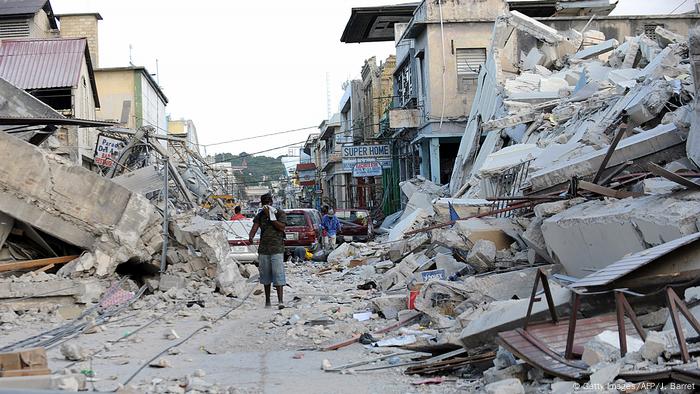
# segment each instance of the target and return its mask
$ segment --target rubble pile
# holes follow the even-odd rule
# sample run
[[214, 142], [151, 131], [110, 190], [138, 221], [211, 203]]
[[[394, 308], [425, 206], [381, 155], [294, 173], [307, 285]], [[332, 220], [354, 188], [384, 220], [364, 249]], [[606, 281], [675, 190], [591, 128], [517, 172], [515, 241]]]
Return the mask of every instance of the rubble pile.
[[[463, 360], [460, 368], [440, 364], [411, 367], [407, 373], [448, 373], [476, 379], [470, 389], [485, 392], [520, 392], [543, 389], [566, 393], [584, 381], [595, 387], [618, 387], [626, 390], [641, 381], [659, 379], [660, 374], [697, 369], [696, 349], [684, 350], [679, 345], [687, 340], [675, 331], [666, 301], [647, 286], [688, 286], [680, 278], [696, 278], [697, 235], [700, 230], [700, 188], [693, 119], [696, 98], [694, 48], [697, 31], [687, 39], [658, 26], [653, 39], [644, 34], [619, 42], [598, 31], [558, 31], [515, 11], [497, 20], [487, 61], [480, 74], [477, 93], [448, 190], [419, 177], [401, 184], [406, 209], [385, 219], [376, 243], [342, 245], [328, 256], [328, 266], [315, 274], [338, 277], [354, 296], [344, 304], [330, 294], [298, 311], [283, 312], [264, 327], [291, 325], [287, 335], [311, 338], [317, 346], [323, 339], [371, 333], [377, 326], [358, 324], [357, 314], [366, 309], [370, 318], [400, 322], [412, 308], [421, 313], [420, 321], [389, 336], [396, 346], [442, 353], [452, 349], [470, 357], [489, 356], [494, 363], [483, 367]], [[583, 332], [573, 343], [534, 342], [552, 364], [537, 359], [513, 338], [539, 341], [546, 331], [534, 331], [529, 338], [520, 328], [538, 320], [542, 330], [560, 330], [560, 338], [567, 338], [568, 316], [585, 310], [585, 316], [611, 323], [607, 328], [590, 329], [586, 318], [580, 318]], [[620, 328], [608, 312], [623, 306], [613, 286], [618, 281], [641, 292], [637, 294], [652, 302], [624, 310], [629, 319], [624, 348], [619, 341]], [[575, 372], [558, 372], [551, 355], [575, 361]], [[627, 275], [598, 283], [598, 277], [610, 278], [607, 268], [619, 260]], [[608, 294], [605, 301], [594, 302], [585, 294]], [[505, 53], [519, 52], [518, 64], [510, 64]], [[658, 267], [642, 270], [624, 259]], [[683, 332], [690, 337], [699, 327], [686, 325]], [[307, 313], [306, 309], [322, 311], [322, 319]], [[573, 305], [574, 296], [583, 298]], [[418, 335], [407, 340], [408, 332]]]

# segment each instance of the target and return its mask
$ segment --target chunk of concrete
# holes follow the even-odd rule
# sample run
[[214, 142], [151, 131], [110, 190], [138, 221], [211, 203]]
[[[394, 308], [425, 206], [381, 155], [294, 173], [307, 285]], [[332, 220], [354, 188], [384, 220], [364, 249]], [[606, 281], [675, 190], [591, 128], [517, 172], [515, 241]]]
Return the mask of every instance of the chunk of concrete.
[[393, 295], [388, 295], [375, 298], [371, 301], [374, 311], [381, 312], [386, 319], [393, 319], [397, 318], [399, 312], [408, 308], [407, 299], [408, 298], [406, 294], [397, 294]]
[[535, 158], [540, 154], [541, 149], [534, 144], [517, 144], [502, 149], [487, 156], [487, 157], [479, 172], [482, 177], [485, 177], [495, 175], [499, 175], [501, 171]]
[[[465, 348], [473, 347], [492, 342], [497, 333], [518, 327], [522, 324], [526, 314], [529, 302], [529, 298], [517, 300], [495, 301], [486, 305], [482, 309], [466, 312], [458, 317], [464, 327], [460, 335], [460, 340]], [[553, 301], [556, 308], [568, 308], [571, 292], [566, 288], [550, 283]], [[532, 315], [535, 319], [545, 316], [548, 311], [547, 302], [541, 301], [533, 304]]]
[[661, 26], [657, 26], [655, 30], [655, 34], [657, 39], [657, 41], [661, 48], [665, 48], [667, 46], [671, 44], [675, 44], [687, 42], [687, 39], [681, 35], [664, 28]]
[[159, 283], [158, 288], [162, 291], [166, 291], [172, 288], [178, 289], [186, 287], [185, 278], [179, 276], [168, 274], [161, 274], [159, 279]]
[[526, 230], [521, 236], [521, 237], [528, 247], [536, 253], [540, 257], [551, 263], [555, 263], [555, 261], [549, 254], [541, 227], [544, 220], [543, 218], [537, 217], [531, 221]]
[[598, 365], [599, 367], [590, 377], [590, 383], [592, 387], [606, 387], [615, 380], [620, 371], [621, 367], [621, 363], [611, 363], [609, 364]]
[[516, 379], [522, 382], [527, 380], [527, 375], [528, 369], [526, 364], [516, 364], [502, 369], [497, 368], [495, 366], [484, 371], [483, 376], [484, 382], [488, 384], [505, 380], [510, 379]]
[[232, 259], [228, 259], [221, 261], [217, 264], [216, 283], [217, 287], [222, 294], [237, 297], [242, 297], [245, 293], [245, 287], [246, 281], [241, 274], [237, 263]]
[[661, 356], [669, 345], [668, 341], [668, 335], [654, 331], [649, 331], [645, 340], [644, 344], [641, 348], [640, 352], [643, 358], [649, 361], [656, 362], [659, 356]]
[[492, 383], [485, 386], [485, 392], [488, 394], [524, 394], [525, 392], [524, 388], [520, 380], [513, 378], [508, 379]]
[[438, 270], [444, 270], [447, 277], [452, 275], [463, 270], [467, 265], [464, 263], [458, 261], [452, 256], [440, 253], [433, 257]]
[[611, 51], [615, 49], [620, 43], [615, 39], [610, 39], [603, 42], [586, 48], [576, 53], [571, 57], [574, 59], [581, 59], [579, 60], [589, 59]]
[[392, 242], [397, 241], [403, 239], [405, 233], [409, 231], [418, 221], [424, 219], [428, 214], [420, 208], [418, 208], [405, 217], [395, 224], [393, 228], [389, 230], [387, 241]]
[[0, 194], [0, 211], [7, 214], [65, 242], [90, 251], [100, 250], [110, 255], [115, 261], [112, 267], [132, 259], [147, 261], [156, 250], [156, 243], [153, 239], [153, 231], [158, 232], [162, 219], [153, 206], [145, 197], [130, 191], [106, 178], [79, 166], [67, 164], [61, 159], [6, 133], [0, 133], [0, 156], [16, 164], [0, 169], [0, 186], [5, 192]]
[[700, 214], [700, 192], [673, 195], [653, 195], [632, 199], [600, 201], [590, 201], [570, 208], [545, 220], [541, 227], [548, 251], [554, 260], [562, 264], [569, 275], [580, 277], [586, 276], [593, 270], [599, 270], [620, 259], [627, 254], [637, 252], [699, 231], [697, 218]]
[[491, 210], [493, 203], [483, 199], [473, 199], [439, 198], [434, 202], [433, 207], [436, 213], [436, 218], [442, 222], [450, 221], [449, 204], [452, 204], [455, 211], [460, 218], [466, 218], [480, 214]]
[[475, 242], [468, 254], [467, 258], [467, 262], [480, 272], [486, 271], [494, 267], [496, 252], [496, 245], [491, 241], [482, 239]]
[[[621, 140], [608, 164], [608, 168], [617, 166], [628, 161], [644, 160], [645, 162], [652, 161], [670, 161], [678, 159], [685, 155], [685, 143], [683, 133], [679, 132], [676, 126], [672, 124], [665, 124]], [[607, 147], [569, 160], [557, 162], [532, 174], [530, 180], [533, 191], [546, 190], [567, 182], [574, 176], [581, 178], [593, 176], [600, 166], [607, 152]]]
[[534, 70], [535, 66], [544, 64], [545, 56], [537, 47], [533, 47], [522, 60], [522, 70]]
[[419, 209], [426, 215], [431, 216], [434, 214], [433, 207], [433, 200], [437, 196], [419, 191], [415, 191], [410, 198], [407, 204], [399, 221], [403, 220], [407, 218], [415, 211]]

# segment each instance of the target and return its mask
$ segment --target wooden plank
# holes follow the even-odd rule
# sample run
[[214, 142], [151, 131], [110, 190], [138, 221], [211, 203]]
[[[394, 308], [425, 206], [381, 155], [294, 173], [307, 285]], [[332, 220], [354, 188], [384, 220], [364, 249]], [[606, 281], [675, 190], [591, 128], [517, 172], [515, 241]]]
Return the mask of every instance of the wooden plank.
[[629, 197], [636, 197], [641, 196], [644, 194], [637, 193], [618, 190], [598, 185], [587, 181], [579, 180], [578, 183], [579, 188], [598, 194], [609, 197], [617, 198], [621, 199]]
[[70, 256], [65, 256], [42, 259], [22, 261], [18, 262], [0, 264], [0, 272], [5, 272], [9, 271], [30, 269], [39, 267], [43, 267], [49, 265], [62, 264], [67, 263], [79, 257], [80, 256], [75, 255]]
[[51, 263], [53, 264], [50, 264], [41, 268], [37, 269], [31, 272], [35, 273], [39, 273], [44, 272], [51, 269], [55, 267], [55, 264]]

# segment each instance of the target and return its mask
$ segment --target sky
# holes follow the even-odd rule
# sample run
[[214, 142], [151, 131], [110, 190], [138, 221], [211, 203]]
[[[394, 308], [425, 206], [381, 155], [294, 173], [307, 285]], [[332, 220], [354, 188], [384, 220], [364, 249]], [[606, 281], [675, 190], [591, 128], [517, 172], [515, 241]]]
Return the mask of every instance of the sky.
[[[184, 0], [51, 0], [54, 13], [99, 12], [103, 18], [99, 23], [99, 67], [127, 66], [130, 59], [134, 65], [147, 67], [156, 77], [168, 98], [167, 112], [174, 118], [192, 119], [197, 127], [200, 144], [204, 145], [306, 127], [317, 127], [327, 116], [328, 101], [332, 113], [337, 112], [343, 81], [358, 78], [365, 59], [375, 55], [378, 61], [395, 52], [393, 42], [381, 43], [345, 44], [340, 42], [340, 37], [353, 7], [380, 5], [403, 2], [388, 0], [268, 0], [264, 1]], [[304, 141], [313, 128], [290, 133], [238, 142], [207, 146], [206, 153], [253, 153]], [[696, 0], [620, 0], [614, 14], [668, 13], [678, 6], [676, 13], [689, 11]], [[263, 153], [274, 157], [290, 153], [287, 147]]]

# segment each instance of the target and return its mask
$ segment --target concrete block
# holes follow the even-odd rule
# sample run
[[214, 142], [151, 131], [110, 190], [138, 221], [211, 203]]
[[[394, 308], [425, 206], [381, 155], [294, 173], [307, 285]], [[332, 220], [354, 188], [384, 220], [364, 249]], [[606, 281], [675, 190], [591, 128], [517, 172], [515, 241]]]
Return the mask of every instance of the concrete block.
[[[684, 137], [674, 124], [658, 125], [654, 128], [621, 140], [614, 154], [608, 163], [608, 167], [613, 167], [628, 161], [633, 161], [643, 159], [647, 161], [654, 161], [660, 158], [670, 161], [678, 159], [684, 155]], [[595, 174], [608, 150], [604, 148], [564, 161], [560, 161], [535, 172], [531, 175], [530, 182], [534, 191], [545, 190], [562, 184], [569, 181], [573, 175], [582, 178], [591, 176]]]
[[700, 193], [695, 192], [675, 196], [663, 195], [653, 195], [632, 199], [600, 201], [591, 201], [578, 205], [545, 220], [542, 225], [542, 231], [549, 253], [554, 260], [562, 264], [569, 275], [582, 277], [594, 270], [603, 268], [628, 254], [640, 251], [698, 231], [697, 218], [700, 213]]
[[[392, 242], [400, 240], [404, 237], [404, 233], [408, 232], [414, 225], [418, 221], [426, 217], [427, 213], [420, 208], [417, 208], [411, 213], [396, 223], [392, 229], [390, 229], [389, 234], [387, 241]], [[431, 208], [432, 211], [432, 205]]]
[[475, 242], [474, 245], [469, 252], [467, 258], [467, 262], [480, 272], [486, 271], [494, 267], [496, 252], [496, 246], [492, 241], [482, 239]]
[[522, 60], [522, 70], [533, 70], [537, 65], [541, 65], [544, 63], [545, 57], [543, 53], [536, 47], [533, 47]]
[[611, 39], [601, 43], [588, 47], [576, 53], [571, 57], [574, 59], [581, 59], [579, 60], [589, 59], [611, 51], [615, 49], [620, 43], [615, 39]]
[[185, 288], [186, 284], [185, 282], [185, 278], [179, 276], [167, 274], [161, 274], [160, 276], [158, 288], [164, 292], [173, 288], [178, 289]]
[[[486, 305], [483, 309], [474, 310], [459, 316], [458, 320], [465, 326], [460, 335], [460, 340], [465, 348], [492, 342], [497, 333], [521, 326], [528, 308], [529, 298], [516, 300], [496, 301]], [[571, 294], [569, 290], [550, 282], [554, 305], [558, 308], [568, 308]], [[547, 302], [536, 302], [533, 306], [532, 316], [543, 317], [548, 311]]]
[[371, 303], [374, 311], [382, 313], [386, 319], [394, 319], [398, 317], [399, 312], [408, 308], [407, 299], [408, 298], [407, 294], [397, 294], [393, 295], [383, 296], [372, 299]]
[[667, 341], [667, 335], [660, 333], [656, 331], [650, 331], [647, 333], [647, 337], [640, 351], [641, 354], [644, 359], [652, 362], [656, 362], [659, 356], [661, 356], [669, 345]]
[[590, 382], [591, 386], [596, 387], [606, 387], [615, 380], [620, 371], [621, 367], [621, 363], [610, 363], [612, 364], [601, 365], [590, 377]]
[[491, 383], [485, 386], [485, 392], [488, 394], [524, 394], [525, 392], [524, 388], [520, 380], [513, 378]]
[[455, 211], [461, 219], [477, 215], [490, 210], [493, 204], [492, 202], [482, 199], [474, 199], [438, 198], [433, 204], [433, 208], [436, 213], [436, 218], [441, 222], [450, 221], [449, 204], [451, 203]]
[[495, 366], [484, 371], [483, 375], [484, 383], [488, 384], [509, 379], [516, 379], [522, 382], [527, 380], [527, 375], [528, 369], [526, 364], [517, 364], [501, 369], [495, 367]]

